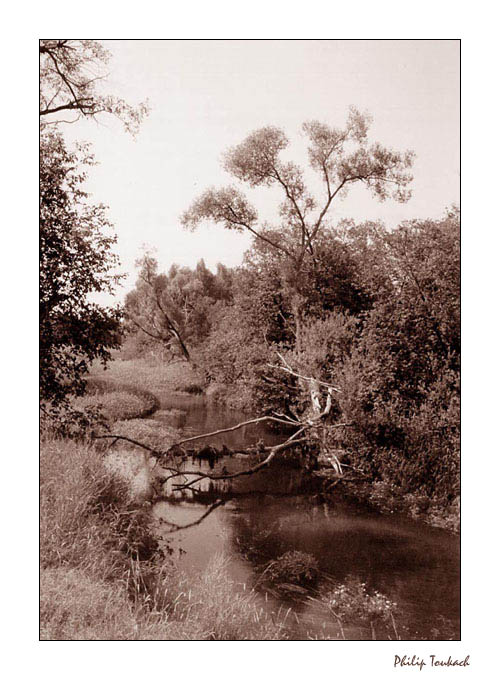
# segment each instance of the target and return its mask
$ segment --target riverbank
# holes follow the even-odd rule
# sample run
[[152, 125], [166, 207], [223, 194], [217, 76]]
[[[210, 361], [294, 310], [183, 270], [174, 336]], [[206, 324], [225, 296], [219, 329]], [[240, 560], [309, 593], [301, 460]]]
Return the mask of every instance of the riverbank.
[[403, 494], [395, 486], [385, 482], [363, 482], [355, 484], [343, 483], [342, 493], [344, 497], [354, 500], [358, 503], [366, 506], [382, 514], [391, 514], [402, 515], [435, 528], [443, 529], [454, 534], [460, 534], [460, 498], [456, 499], [449, 507], [443, 508], [433, 502], [425, 496], [417, 494]]
[[[137, 393], [146, 390], [156, 398], [158, 394], [197, 395], [204, 397], [211, 406], [227, 411], [239, 409], [241, 414], [248, 410], [249, 398], [243, 391], [231, 390], [226, 386], [215, 384], [205, 385], [201, 371], [195, 369], [184, 360], [169, 364], [159, 361], [156, 357], [123, 360], [118, 357], [108, 364], [106, 371], [99, 364], [92, 368], [90, 381], [119, 385], [124, 384]], [[416, 493], [410, 494], [402, 492], [396, 485], [381, 481], [370, 481], [353, 484], [342, 482], [342, 494], [384, 514], [402, 514], [435, 527], [458, 533], [460, 529], [460, 498], [447, 507], [443, 507], [425, 495]], [[182, 422], [182, 418], [170, 417], [165, 413], [158, 412], [154, 422], [139, 420], [144, 416], [138, 415], [127, 418], [114, 418], [118, 421], [115, 431], [140, 440], [152, 446], [159, 445], [165, 436], [168, 442], [170, 435], [168, 430], [163, 431], [159, 423], [169, 422], [175, 424]], [[332, 494], [337, 495], [339, 489], [338, 485]], [[207, 431], [214, 428], [208, 427]]]
[[[44, 438], [41, 449], [41, 509], [42, 517], [41, 634], [43, 639], [256, 639], [371, 639], [395, 639], [394, 622], [379, 617], [388, 609], [379, 610], [377, 605], [392, 601], [390, 587], [383, 596], [373, 585], [368, 593], [362, 581], [346, 582], [346, 590], [340, 590], [344, 577], [338, 578], [329, 590], [326, 571], [333, 561], [327, 556], [321, 571], [322, 590], [315, 590], [296, 581], [304, 563], [308, 571], [314, 563], [308, 546], [316, 531], [332, 531], [337, 522], [330, 523], [328, 504], [306, 503], [300, 510], [292, 494], [284, 512], [286, 495], [272, 506], [279, 470], [271, 471], [270, 486], [261, 478], [265, 496], [256, 495], [252, 517], [230, 529], [238, 543], [238, 551], [251, 566], [247, 581], [234, 572], [235, 557], [231, 543], [208, 552], [212, 557], [194, 570], [186, 568], [190, 554], [207, 552], [204, 541], [213, 541], [209, 520], [190, 530], [189, 544], [170, 542], [158, 513], [152, 513], [149, 500], [154, 492], [153, 460], [131, 444], [116, 442], [109, 452], [107, 446], [61, 439]], [[119, 362], [103, 373], [106, 377], [90, 376], [102, 389], [99, 399], [117, 398], [100, 380], [115, 387], [135, 379], [128, 392], [155, 389], [183, 395], [199, 408], [206, 408], [206, 399], [173, 388], [193, 384], [193, 374], [186, 379], [175, 365], [164, 371], [146, 363]], [[163, 406], [151, 418], [108, 419], [111, 432], [128, 436], [156, 448], [164, 448], [183, 437], [182, 430], [165, 421]], [[295, 592], [310, 603], [301, 617], [301, 603], [290, 608], [279, 594], [268, 600], [268, 587], [273, 593], [281, 583], [267, 585], [259, 575], [279, 573], [288, 597]], [[379, 530], [377, 519], [366, 518], [361, 525], [355, 514], [339, 515], [340, 527], [346, 522], [366, 532], [366, 547]], [[305, 525], [312, 533], [303, 535], [304, 546], [297, 551], [297, 537], [286, 539], [287, 526], [301, 523], [312, 513]], [[189, 513], [196, 519], [207, 511], [195, 497], [187, 508], [181, 501], [176, 512]], [[280, 512], [284, 513], [272, 535], [272, 551], [268, 553], [267, 506], [274, 522]], [[221, 533], [222, 506], [213, 515], [215, 536]], [[356, 602], [357, 622], [349, 621], [347, 603]], [[405, 635], [404, 617], [394, 608], [398, 631]], [[336, 544], [335, 564], [339, 565], [339, 540], [344, 541], [341, 534], [326, 543]], [[244, 517], [240, 511], [223, 515], [232, 522]], [[250, 522], [256, 522], [246, 551], [245, 542]], [[333, 495], [331, 508], [336, 514], [341, 495]], [[181, 551], [173, 552], [176, 545], [186, 548], [186, 559], [180, 560]], [[318, 629], [317, 620], [328, 621], [327, 632]], [[287, 474], [280, 483], [291, 494]], [[166, 520], [177, 521], [171, 505]], [[228, 460], [223, 463], [236, 468], [241, 462]], [[447, 635], [441, 626], [437, 639]], [[363, 563], [365, 549], [356, 562]], [[116, 417], [123, 417], [123, 411], [114, 411]], [[242, 508], [254, 497], [250, 493]], [[320, 522], [318, 510], [326, 515]], [[187, 523], [183, 514], [179, 524]], [[232, 555], [228, 562], [222, 555]], [[284, 565], [290, 573], [282, 574]]]
[[40, 548], [41, 640], [279, 640], [286, 636], [283, 625], [274, 620], [258, 605], [254, 594], [242, 592], [228, 577], [223, 558], [215, 559], [196, 580], [188, 579], [168, 553], [162, 552], [155, 536], [156, 527], [148, 508], [131, 503], [128, 488], [105, 464], [102, 453], [92, 444], [51, 438], [42, 440], [40, 454]]
[[[249, 524], [239, 512], [233, 517], [238, 524], [238, 550], [246, 554], [255, 586], [249, 587], [237, 577], [223, 551], [214, 553], [202, 570], [186, 570], [173, 544], [161, 540], [162, 524], [150, 511], [150, 504], [131, 499], [129, 483], [106, 463], [106, 456], [93, 444], [65, 439], [44, 438], [41, 443], [41, 518], [40, 541], [41, 565], [41, 638], [55, 640], [248, 640], [319, 639], [396, 639], [400, 636], [415, 640], [413, 628], [406, 631], [405, 620], [409, 615], [396, 601], [404, 592], [383, 594], [371, 585], [369, 592], [363, 579], [327, 579], [324, 570], [309, 553], [297, 551], [286, 538], [287, 526], [300, 526], [313, 507], [322, 513], [309, 518], [305, 525], [314, 533], [328, 523], [337, 538], [328, 542], [336, 556], [333, 564], [343, 573], [353, 558], [359, 566], [351, 539], [341, 529], [348, 517], [340, 514], [338, 526], [320, 506], [298, 508], [292, 496], [284, 509], [285, 499], [275, 499], [270, 511], [278, 526], [270, 525], [262, 511], [273, 500], [255, 499], [258, 515], [264, 523]], [[354, 526], [367, 528], [363, 551], [369, 550], [376, 523], [353, 515]], [[435, 639], [453, 639], [454, 627], [438, 625]], [[203, 523], [198, 530], [211, 541], [211, 528]], [[395, 546], [393, 534], [386, 557], [393, 559]], [[298, 607], [284, 604], [290, 597], [299, 599]], [[313, 621], [330, 621], [326, 630]], [[400, 551], [403, 558], [407, 541], [402, 539]], [[197, 532], [189, 540], [202, 540]], [[220, 524], [213, 525], [219, 535]], [[384, 550], [379, 536], [377, 545]], [[322, 585], [315, 583], [320, 574]], [[265, 593], [275, 593], [269, 600]]]
[[[286, 632], [278, 617], [272, 618], [258, 603], [255, 593], [244, 591], [230, 580], [224, 556], [216, 556], [195, 581], [184, 573], [170, 554], [169, 546], [158, 541], [159, 528], [150, 511], [149, 499], [153, 493], [154, 481], [150, 458], [132, 445], [123, 443], [109, 451], [100, 443], [44, 435], [40, 448], [40, 559], [40, 612], [41, 640], [286, 640]], [[99, 408], [108, 429], [158, 448], [167, 446], [180, 438], [182, 432], [159, 419], [145, 417], [158, 411], [159, 402], [153, 391], [169, 390], [187, 394], [199, 394], [200, 386], [197, 374], [171, 365], [160, 371], [156, 364], [115, 360], [105, 372], [97, 366], [88, 380], [90, 388], [85, 396], [73, 401], [76, 409]]]

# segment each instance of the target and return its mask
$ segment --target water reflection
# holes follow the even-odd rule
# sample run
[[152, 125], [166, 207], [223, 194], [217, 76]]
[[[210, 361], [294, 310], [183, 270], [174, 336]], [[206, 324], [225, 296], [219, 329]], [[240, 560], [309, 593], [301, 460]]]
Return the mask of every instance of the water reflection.
[[[369, 591], [377, 590], [398, 603], [401, 614], [400, 623], [408, 628], [408, 637], [426, 639], [435, 635], [432, 628], [439, 628], [440, 639], [459, 636], [459, 540], [456, 536], [398, 516], [380, 516], [344, 499], [339, 488], [333, 502], [324, 503], [319, 482], [313, 482], [301, 470], [278, 462], [252, 476], [221, 483], [206, 479], [199, 485], [199, 493], [174, 494], [175, 502], [160, 501], [154, 508], [155, 516], [165, 518], [164, 534], [173, 549], [179, 551], [184, 567], [193, 573], [201, 572], [215, 554], [223, 553], [229, 557], [230, 576], [236, 582], [253, 588], [264, 564], [290, 550], [300, 550], [316, 557], [324, 582], [341, 583], [354, 577], [365, 583]], [[307, 634], [338, 637], [338, 626], [317, 603], [305, 598], [288, 603], [284, 596], [262, 594], [263, 606], [274, 608], [280, 604], [291, 606], [296, 617], [291, 619], [298, 640]], [[202, 398], [189, 396], [162, 402], [162, 408], [184, 408], [186, 426], [198, 432], [228, 427], [248, 416], [232, 413], [222, 414], [207, 407]], [[249, 426], [246, 431], [231, 432], [212, 443], [237, 448], [262, 439], [269, 443], [281, 442], [283, 437], [258, 426]], [[226, 458], [216, 464], [215, 470], [237, 471], [249, 465], [249, 461], [241, 458]], [[346, 629], [347, 639], [370, 638], [369, 632]], [[206, 462], [196, 462], [203, 469], [208, 469]], [[192, 470], [193, 461], [184, 464]], [[177, 527], [191, 525], [180, 532]]]

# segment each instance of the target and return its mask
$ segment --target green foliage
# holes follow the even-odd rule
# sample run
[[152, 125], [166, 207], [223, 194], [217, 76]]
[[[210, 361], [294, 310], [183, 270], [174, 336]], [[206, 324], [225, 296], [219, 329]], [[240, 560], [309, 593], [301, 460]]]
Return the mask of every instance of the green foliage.
[[92, 361], [98, 359], [104, 362], [110, 358], [110, 349], [119, 345], [121, 311], [104, 307], [92, 301], [89, 296], [94, 293], [112, 292], [120, 277], [111, 273], [118, 261], [111, 250], [116, 241], [103, 206], [89, 203], [89, 195], [81, 188], [86, 176], [81, 167], [92, 163], [84, 148], [77, 152], [68, 151], [60, 134], [42, 134], [40, 154], [40, 396], [46, 416], [57, 418], [61, 407], [67, 406], [69, 396], [83, 394], [85, 386], [84, 378]]

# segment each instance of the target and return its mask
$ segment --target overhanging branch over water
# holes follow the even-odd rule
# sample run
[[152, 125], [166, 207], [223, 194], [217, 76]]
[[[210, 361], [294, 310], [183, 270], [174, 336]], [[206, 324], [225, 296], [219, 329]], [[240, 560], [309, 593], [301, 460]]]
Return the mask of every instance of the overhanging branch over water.
[[[175, 491], [191, 490], [199, 482], [205, 479], [217, 481], [230, 480], [253, 474], [267, 467], [277, 454], [292, 448], [310, 443], [310, 434], [319, 428], [326, 428], [324, 421], [331, 412], [333, 392], [340, 392], [339, 388], [311, 377], [302, 375], [293, 370], [293, 369], [278, 352], [278, 356], [284, 365], [271, 367], [281, 369], [303, 381], [308, 385], [311, 401], [311, 411], [305, 419], [296, 419], [278, 414], [262, 416], [247, 420], [230, 427], [181, 439], [165, 450], [156, 449], [144, 443], [120, 434], [111, 434], [95, 435], [94, 439], [112, 439], [110, 447], [120, 441], [124, 441], [141, 448], [156, 458], [161, 467], [172, 474], [162, 480], [162, 484], [172, 480], [184, 478], [183, 482], [172, 484]], [[224, 470], [220, 473], [204, 472], [200, 470], [184, 469], [178, 466], [175, 459], [179, 453], [186, 457], [187, 451], [183, 448], [186, 444], [237, 430], [250, 425], [265, 422], [272, 422], [296, 428], [295, 432], [282, 443], [272, 446], [261, 446], [259, 452], [267, 454], [265, 458], [252, 466], [237, 472], [230, 473]], [[333, 470], [333, 479], [343, 479], [342, 465], [335, 451], [323, 452], [322, 458]], [[335, 428], [350, 427], [353, 423], [343, 422], [327, 426], [331, 429]], [[321, 388], [328, 389], [323, 407]], [[224, 446], [222, 455], [234, 454]], [[217, 450], [207, 447], [214, 451], [214, 458], [220, 455]], [[242, 453], [251, 454], [253, 450], [247, 450]]]

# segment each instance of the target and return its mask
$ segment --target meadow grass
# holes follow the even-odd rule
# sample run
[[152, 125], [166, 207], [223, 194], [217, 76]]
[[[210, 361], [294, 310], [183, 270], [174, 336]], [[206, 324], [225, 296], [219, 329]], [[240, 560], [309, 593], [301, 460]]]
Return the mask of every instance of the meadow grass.
[[212, 561], [204, 573], [195, 578], [180, 571], [175, 561], [161, 552], [154, 534], [155, 526], [148, 508], [131, 506], [128, 486], [115, 476], [106, 464], [102, 452], [90, 443], [46, 437], [42, 439], [40, 467], [40, 552], [41, 560], [40, 633], [43, 640], [277, 640], [286, 637], [285, 627], [262, 609], [255, 593], [244, 591], [230, 581], [225, 560], [220, 557]]
[[166, 363], [155, 357], [145, 358], [137, 358], [125, 360], [116, 356], [105, 368], [99, 363], [93, 364], [90, 374], [92, 378], [99, 378], [118, 382], [156, 393], [168, 390], [175, 392], [184, 392], [194, 394], [201, 394], [204, 390], [204, 380], [202, 374], [185, 361]]

